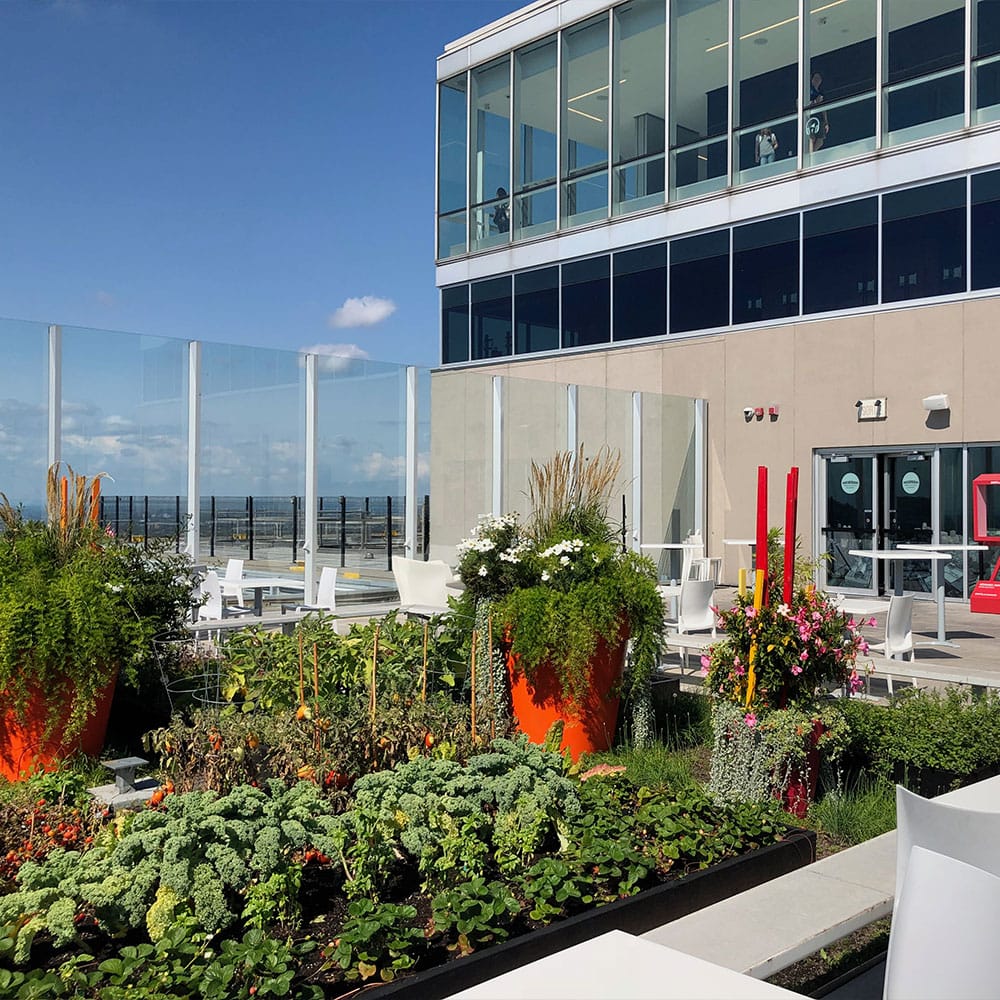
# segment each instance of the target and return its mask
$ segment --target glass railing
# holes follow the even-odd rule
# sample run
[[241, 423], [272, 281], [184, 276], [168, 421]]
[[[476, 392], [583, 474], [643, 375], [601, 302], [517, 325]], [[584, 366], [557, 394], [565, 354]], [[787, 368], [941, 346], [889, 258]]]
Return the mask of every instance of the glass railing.
[[828, 102], [806, 109], [802, 116], [801, 133], [803, 137], [803, 165], [809, 167], [873, 151], [876, 147], [876, 99], [874, 91], [864, 95]]
[[973, 122], [978, 125], [1000, 119], [1000, 53], [976, 61], [973, 65]]
[[639, 211], [648, 208], [656, 207], [664, 203], [665, 183], [665, 156], [662, 152], [652, 155], [640, 158], [614, 168], [613, 181], [614, 204], [613, 211], [616, 215]]
[[438, 259], [444, 259], [466, 253], [466, 212], [463, 210], [438, 217]]
[[557, 212], [558, 204], [557, 187], [554, 181], [546, 186], [524, 191], [514, 196], [513, 205], [514, 239], [526, 239], [555, 231], [557, 224]]
[[888, 86], [883, 91], [885, 104], [884, 145], [891, 146], [961, 129], [964, 124], [964, 68], [958, 67]]
[[734, 176], [737, 184], [750, 183], [797, 169], [798, 138], [795, 115], [773, 121], [756, 123], [737, 132], [734, 138]]
[[510, 243], [510, 200], [509, 195], [473, 206], [470, 223], [470, 251], [481, 250]]
[[723, 136], [699, 141], [671, 150], [671, 199], [693, 198], [726, 188], [728, 181], [728, 169], [727, 138]]
[[563, 218], [565, 228], [575, 227], [606, 219], [608, 215], [608, 170], [604, 168], [597, 171], [581, 176], [563, 182], [564, 213]]

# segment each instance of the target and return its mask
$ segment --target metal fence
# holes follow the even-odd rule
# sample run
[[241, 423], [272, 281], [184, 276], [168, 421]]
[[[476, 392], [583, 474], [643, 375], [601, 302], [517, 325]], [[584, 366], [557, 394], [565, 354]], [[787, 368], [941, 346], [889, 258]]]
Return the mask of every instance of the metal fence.
[[[243, 557], [249, 560], [290, 559], [293, 564], [303, 558], [305, 524], [304, 501], [301, 496], [212, 496], [200, 498], [201, 548], [211, 557]], [[406, 509], [404, 496], [370, 497], [322, 496], [318, 497], [317, 542], [324, 561], [342, 566], [385, 559], [385, 569], [391, 569], [393, 555], [404, 554]], [[100, 521], [117, 535], [145, 545], [154, 538], [171, 538], [179, 552], [186, 529], [186, 498], [182, 496], [102, 496], [100, 500]], [[415, 558], [428, 558], [430, 525], [430, 500], [427, 494], [419, 501]]]

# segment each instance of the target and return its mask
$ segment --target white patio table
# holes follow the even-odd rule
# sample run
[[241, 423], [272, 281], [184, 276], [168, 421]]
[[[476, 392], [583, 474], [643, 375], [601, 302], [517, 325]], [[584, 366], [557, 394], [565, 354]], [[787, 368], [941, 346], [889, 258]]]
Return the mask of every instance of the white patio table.
[[[924, 547], [909, 549], [898, 547], [894, 549], [875, 550], [859, 549], [848, 550], [850, 555], [867, 557], [889, 562], [917, 561], [926, 560], [932, 562], [948, 561], [951, 557], [943, 552], [930, 551]], [[923, 643], [923, 645], [935, 645], [948, 644], [944, 622], [944, 591], [941, 587], [937, 596], [938, 608], [938, 639], [931, 643]], [[902, 595], [902, 572], [893, 568], [894, 595]]]
[[[984, 551], [989, 547], [983, 544], [952, 544], [948, 543], [920, 545], [905, 543], [897, 545], [898, 549], [910, 551], [916, 549], [935, 552], [948, 553], [967, 551]], [[938, 606], [938, 637], [935, 645], [945, 645], [957, 648], [958, 644], [947, 639], [945, 628], [944, 610], [945, 600], [945, 580], [942, 566], [938, 578], [937, 591], [936, 595]]]
[[449, 1000], [508, 1000], [512, 998], [545, 998], [549, 1000], [716, 1000], [723, 997], [735, 1000], [762, 998], [791, 998], [800, 996], [780, 987], [621, 931], [615, 930], [530, 963], [454, 995]]
[[249, 577], [245, 576], [235, 583], [243, 591], [250, 590], [254, 591], [254, 612], [257, 617], [261, 616], [263, 612], [263, 590], [272, 588], [292, 590], [304, 593], [305, 585], [303, 580], [284, 577]]

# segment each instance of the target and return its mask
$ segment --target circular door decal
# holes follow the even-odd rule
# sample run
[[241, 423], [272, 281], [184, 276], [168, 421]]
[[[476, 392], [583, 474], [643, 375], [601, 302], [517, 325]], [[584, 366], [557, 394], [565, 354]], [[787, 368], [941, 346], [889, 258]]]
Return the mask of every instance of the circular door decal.
[[920, 478], [916, 473], [911, 471], [904, 474], [901, 482], [902, 488], [907, 494], [911, 495], [916, 494], [920, 487]]
[[841, 477], [840, 485], [843, 492], [848, 495], [853, 495], [859, 490], [860, 484], [859, 477], [853, 473], [846, 473]]

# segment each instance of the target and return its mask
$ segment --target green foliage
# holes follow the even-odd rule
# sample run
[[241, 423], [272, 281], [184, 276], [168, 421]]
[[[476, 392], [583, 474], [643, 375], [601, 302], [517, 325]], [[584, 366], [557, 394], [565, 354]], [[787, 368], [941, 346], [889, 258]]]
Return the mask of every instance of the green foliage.
[[731, 803], [750, 802], [767, 802], [787, 788], [794, 773], [805, 765], [808, 750], [814, 745], [814, 724], [819, 723], [822, 730], [815, 744], [829, 765], [835, 767], [846, 748], [849, 738], [849, 726], [844, 716], [841, 702], [821, 701], [754, 713], [745, 713], [738, 706], [726, 701], [717, 701], [713, 708], [713, 725], [714, 733], [709, 791], [718, 801]]
[[889, 782], [868, 778], [845, 790], [833, 789], [810, 807], [809, 818], [817, 827], [846, 845], [854, 845], [871, 839], [896, 828], [895, 787]]
[[413, 907], [360, 899], [349, 904], [349, 915], [328, 955], [343, 971], [346, 979], [367, 981], [377, 976], [382, 982], [391, 982], [399, 971], [411, 968], [415, 962], [412, 952], [424, 939], [424, 930], [414, 925], [417, 910]]
[[499, 881], [486, 882], [483, 877], [477, 877], [455, 888], [441, 891], [432, 899], [432, 919], [434, 931], [446, 939], [448, 949], [461, 955], [469, 954], [481, 945], [504, 940], [509, 936], [511, 925], [521, 910], [521, 904], [504, 883]]
[[57, 727], [67, 742], [82, 730], [101, 692], [117, 673], [133, 685], [152, 669], [151, 640], [155, 634], [179, 627], [189, 604], [190, 584], [184, 573], [184, 559], [168, 549], [166, 539], [146, 550], [108, 537], [89, 523], [78, 528], [71, 546], [65, 545], [57, 527], [17, 519], [0, 538], [0, 687], [6, 705], [21, 717], [43, 690], [51, 707], [45, 721], [49, 733]]
[[300, 960], [316, 947], [311, 943], [296, 945], [269, 937], [259, 930], [249, 930], [240, 938], [223, 940], [218, 946], [213, 936], [202, 933], [192, 919], [179, 918], [154, 945], [147, 943], [122, 947], [116, 957], [97, 962], [84, 953], [65, 961], [57, 971], [0, 969], [0, 995], [19, 999], [73, 997], [82, 1000], [159, 1000], [163, 998], [201, 998], [205, 1000], [226, 1000], [235, 996], [286, 997], [296, 1000], [321, 1000], [322, 989], [294, 982]]
[[43, 862], [25, 862], [18, 874], [19, 890], [0, 897], [0, 927], [7, 928], [21, 958], [26, 959], [34, 933], [44, 928], [63, 944], [74, 936], [66, 924], [79, 912], [92, 917], [98, 926], [111, 933], [146, 925], [158, 935], [179, 907], [190, 907], [200, 927], [213, 932], [230, 926], [249, 904], [251, 917], [264, 906], [261, 897], [247, 905], [244, 899], [249, 887], [277, 875], [287, 879], [294, 855], [311, 845], [331, 854], [336, 844], [329, 834], [335, 822], [314, 784], [303, 782], [288, 790], [275, 781], [267, 790], [241, 786], [226, 796], [197, 792], [166, 797], [164, 809], [126, 815], [103, 833], [90, 851], [80, 854], [55, 849]]
[[851, 699], [843, 707], [852, 734], [847, 757], [853, 768], [868, 770], [888, 780], [897, 772], [910, 768], [939, 768], [960, 775], [969, 775], [982, 768], [1000, 763], [1000, 695], [994, 692], [975, 695], [967, 689], [950, 688], [944, 692], [911, 690], [901, 694], [887, 707]]
[[678, 790], [696, 784], [689, 759], [659, 742], [642, 747], [628, 746], [617, 747], [607, 752], [588, 756], [585, 767], [603, 764], [613, 767], [624, 767], [626, 776], [634, 785], [655, 790]]

